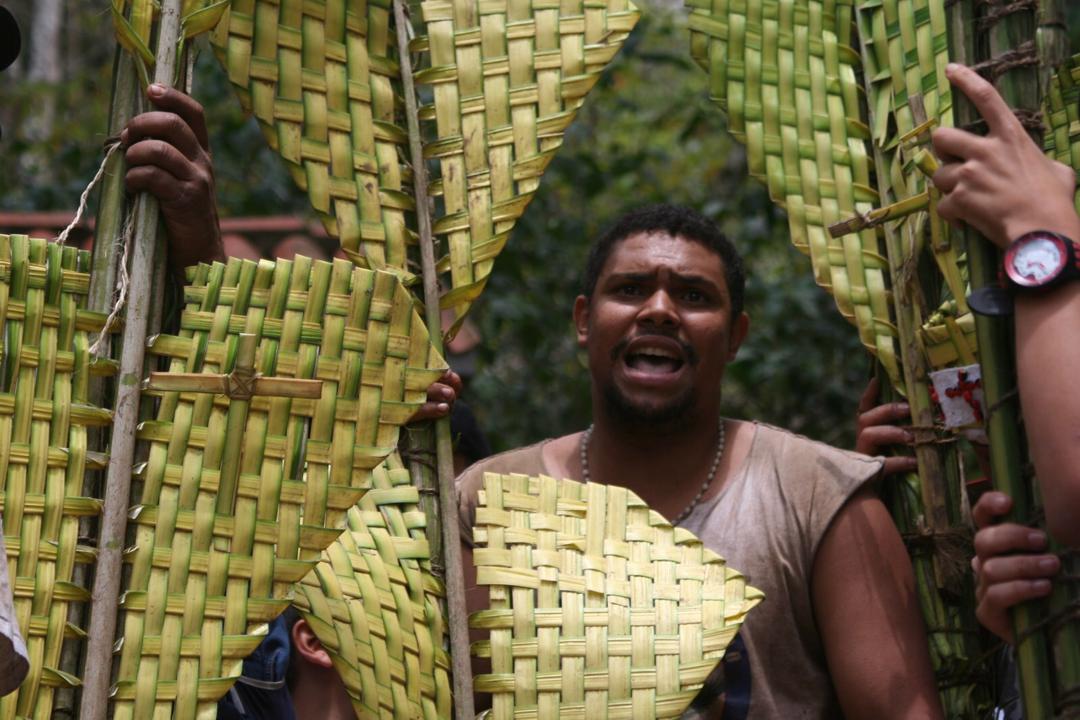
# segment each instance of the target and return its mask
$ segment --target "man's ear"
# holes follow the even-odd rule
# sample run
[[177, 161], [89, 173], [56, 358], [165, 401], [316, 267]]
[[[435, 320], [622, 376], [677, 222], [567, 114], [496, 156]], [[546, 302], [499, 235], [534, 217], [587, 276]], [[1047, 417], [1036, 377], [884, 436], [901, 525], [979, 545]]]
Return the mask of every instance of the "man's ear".
[[740, 347], [746, 338], [748, 333], [750, 322], [749, 316], [745, 312], [741, 312], [732, 325], [731, 331], [729, 335], [729, 346], [728, 361], [730, 362], [734, 360]]
[[590, 307], [589, 300], [585, 295], [580, 295], [575, 298], [573, 313], [573, 317], [579, 346], [584, 347], [587, 341], [588, 335], [589, 313]]
[[306, 620], [300, 619], [292, 627], [290, 635], [295, 652], [305, 661], [323, 668], [332, 668], [331, 658]]

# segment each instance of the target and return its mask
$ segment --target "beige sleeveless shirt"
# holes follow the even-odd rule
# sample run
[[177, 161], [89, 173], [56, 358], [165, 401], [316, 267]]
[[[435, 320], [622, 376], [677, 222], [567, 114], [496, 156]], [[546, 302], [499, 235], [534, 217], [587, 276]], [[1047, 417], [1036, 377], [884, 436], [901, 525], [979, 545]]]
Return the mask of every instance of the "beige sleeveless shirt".
[[[817, 547], [837, 512], [857, 490], [880, 475], [883, 460], [840, 450], [771, 426], [756, 423], [751, 448], [741, 468], [715, 496], [702, 502], [681, 525], [695, 534], [766, 595], [763, 603], [751, 611], [740, 633], [749, 656], [751, 683], [749, 718], [818, 719], [843, 717], [829, 675], [813, 612], [810, 579]], [[458, 479], [461, 524], [465, 537], [469, 538], [484, 472], [550, 474], [542, 459], [543, 442], [491, 457], [467, 469]]]

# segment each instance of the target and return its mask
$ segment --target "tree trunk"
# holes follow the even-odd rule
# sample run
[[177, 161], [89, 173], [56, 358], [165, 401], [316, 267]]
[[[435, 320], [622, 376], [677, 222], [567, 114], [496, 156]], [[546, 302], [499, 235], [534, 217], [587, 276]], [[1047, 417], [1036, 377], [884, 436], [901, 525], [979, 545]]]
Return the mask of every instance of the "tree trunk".
[[[25, 38], [29, 53], [26, 79], [32, 83], [50, 86], [47, 91], [39, 93], [40, 102], [27, 119], [25, 128], [27, 138], [32, 141], [45, 141], [52, 135], [56, 110], [56, 93], [52, 91], [62, 81], [62, 35], [64, 0], [35, 0], [29, 36]], [[39, 180], [47, 181], [50, 176], [49, 164], [46, 152], [43, 157], [30, 160], [36, 165], [35, 173]]]

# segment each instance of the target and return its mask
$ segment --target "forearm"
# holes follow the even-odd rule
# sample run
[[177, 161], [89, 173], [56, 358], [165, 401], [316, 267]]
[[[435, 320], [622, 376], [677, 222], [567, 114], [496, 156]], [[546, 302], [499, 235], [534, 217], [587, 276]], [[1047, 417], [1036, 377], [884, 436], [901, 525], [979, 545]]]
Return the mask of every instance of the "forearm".
[[[1075, 522], [1076, 512], [1080, 507], [1080, 394], [1077, 389], [1080, 378], [1080, 283], [1072, 282], [1045, 294], [1017, 294], [1015, 308], [1018, 384], [1029, 448], [1044, 501], [1050, 533], [1055, 539], [1071, 547], [1080, 547], [1080, 527]], [[1080, 239], [1080, 219], [1073, 215], [1070, 223], [1060, 224], [1058, 231], [1071, 238]]]

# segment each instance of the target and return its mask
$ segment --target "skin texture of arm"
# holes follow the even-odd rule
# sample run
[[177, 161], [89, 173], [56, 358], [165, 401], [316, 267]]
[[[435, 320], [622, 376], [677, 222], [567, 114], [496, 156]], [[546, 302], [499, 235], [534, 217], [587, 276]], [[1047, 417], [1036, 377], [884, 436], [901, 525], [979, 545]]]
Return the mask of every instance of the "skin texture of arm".
[[858, 492], [838, 513], [821, 542], [814, 561], [811, 584], [813, 602], [831, 676], [845, 716], [851, 720], [878, 720], [902, 718], [925, 720], [943, 717], [933, 676], [924, 627], [916, 598], [914, 577], [908, 557], [900, 537], [882, 502], [869, 489]]
[[[938, 210], [947, 220], [968, 222], [1001, 248], [1031, 230], [1049, 230], [1080, 241], [1080, 220], [1074, 208], [1075, 172], [1045, 157], [992, 86], [970, 69], [952, 64], [947, 71], [952, 84], [970, 98], [987, 122], [990, 134], [980, 137], [951, 127], [934, 131], [933, 144], [944, 164], [934, 176], [934, 183], [944, 194]], [[1073, 521], [1080, 506], [1080, 395], [1075, 391], [1080, 373], [1080, 283], [1074, 281], [1045, 292], [1018, 292], [1014, 298], [1019, 392], [1030, 450], [1046, 508], [1048, 526], [1054, 538], [1071, 547], [1080, 547], [1080, 525]]]

